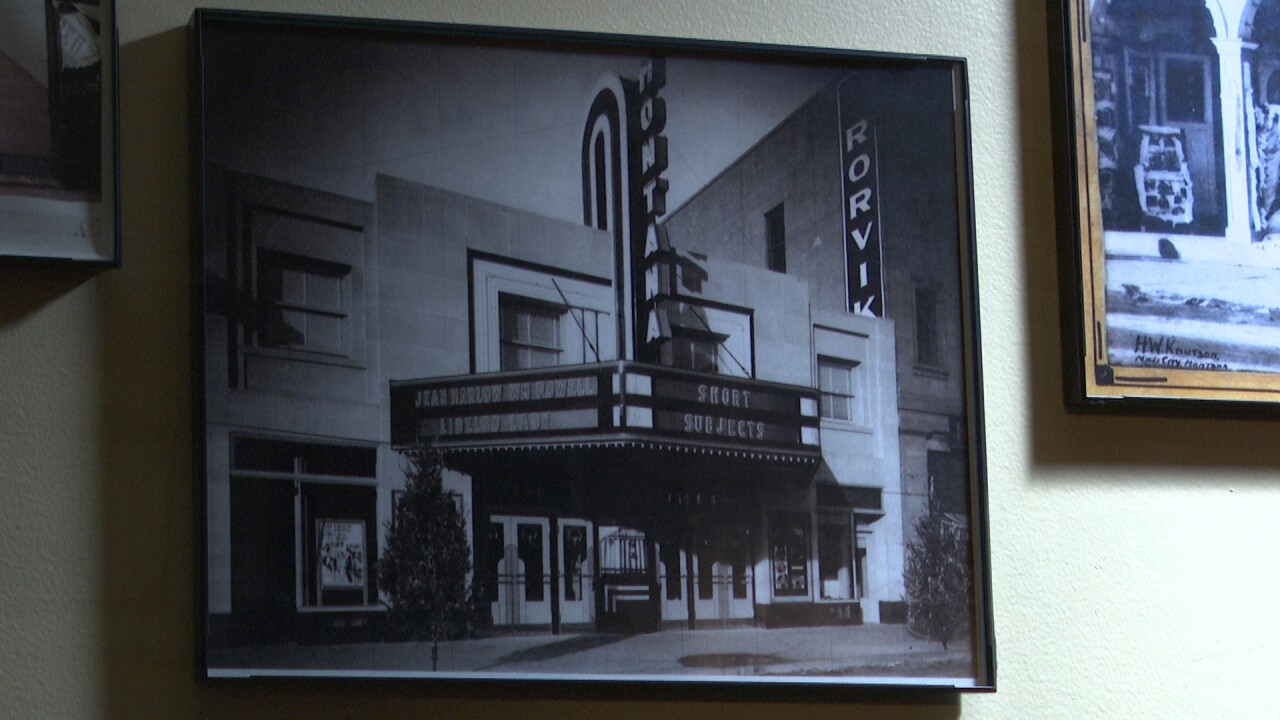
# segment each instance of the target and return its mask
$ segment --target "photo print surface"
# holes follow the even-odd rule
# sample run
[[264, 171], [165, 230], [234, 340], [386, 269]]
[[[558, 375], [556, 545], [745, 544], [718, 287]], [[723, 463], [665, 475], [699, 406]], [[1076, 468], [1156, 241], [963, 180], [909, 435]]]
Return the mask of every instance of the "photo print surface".
[[0, 0], [0, 256], [25, 259], [57, 259], [118, 263], [115, 202], [114, 55], [115, 51], [114, 4], [108, 0]]
[[324, 676], [912, 685], [971, 688], [990, 686], [979, 409], [977, 405], [963, 65], [836, 54], [836, 59], [653, 43], [604, 44], [592, 36], [554, 36], [554, 42], [474, 31], [290, 22], [216, 13], [197, 17], [200, 264], [207, 575], [204, 660], [210, 676]]

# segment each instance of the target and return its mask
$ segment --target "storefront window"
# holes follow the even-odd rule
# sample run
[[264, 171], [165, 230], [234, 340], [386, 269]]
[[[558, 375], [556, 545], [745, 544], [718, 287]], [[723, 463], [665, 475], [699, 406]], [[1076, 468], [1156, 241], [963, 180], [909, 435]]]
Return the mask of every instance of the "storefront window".
[[781, 597], [800, 597], [809, 595], [808, 577], [809, 545], [809, 517], [802, 513], [778, 513], [770, 516], [770, 543], [774, 594]]
[[[377, 523], [376, 452], [371, 448], [286, 441], [261, 438], [234, 438], [232, 488], [235, 498], [232, 521], [233, 603], [248, 607], [287, 599], [289, 604], [307, 607], [364, 606], [377, 604], [377, 591], [370, 565], [377, 557]], [[336, 482], [334, 478], [350, 478], [350, 482]]]

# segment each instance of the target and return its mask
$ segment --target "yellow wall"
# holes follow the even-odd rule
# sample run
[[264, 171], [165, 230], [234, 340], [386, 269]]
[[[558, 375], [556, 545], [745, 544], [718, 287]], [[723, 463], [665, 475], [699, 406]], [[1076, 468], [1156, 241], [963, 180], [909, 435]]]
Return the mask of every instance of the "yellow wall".
[[104, 273], [0, 268], [0, 718], [521, 717], [824, 718], [1259, 718], [1280, 716], [1280, 567], [1274, 555], [1280, 543], [1280, 425], [1260, 422], [1067, 416], [1061, 404], [1044, 8], [1033, 0], [561, 0], [239, 0], [236, 7], [685, 36], [966, 56], [970, 61], [975, 179], [984, 343], [999, 693], [992, 695], [891, 695], [856, 696], [848, 702], [783, 707], [737, 701], [685, 704], [646, 700], [506, 700], [418, 685], [210, 684], [196, 682], [189, 314], [185, 24], [194, 5], [183, 0], [127, 0], [120, 8], [125, 269]]

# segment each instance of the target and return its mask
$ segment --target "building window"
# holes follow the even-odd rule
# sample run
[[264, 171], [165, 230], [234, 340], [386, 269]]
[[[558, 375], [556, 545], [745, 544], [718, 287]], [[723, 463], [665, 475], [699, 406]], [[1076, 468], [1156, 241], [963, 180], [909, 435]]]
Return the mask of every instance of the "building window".
[[770, 544], [774, 595], [781, 597], [804, 597], [809, 595], [808, 579], [809, 541], [809, 516], [802, 513], [780, 513], [770, 516]]
[[609, 281], [547, 267], [473, 253], [469, 259], [472, 289], [472, 332], [474, 340], [471, 370], [477, 373], [518, 370], [608, 361], [618, 358], [617, 323], [613, 310], [616, 299]]
[[[281, 600], [288, 600], [288, 607], [364, 607], [378, 604], [378, 594], [371, 564], [377, 560], [377, 526], [376, 451], [372, 448], [307, 443], [256, 438], [235, 438], [232, 442], [233, 602], [249, 609], [267, 601], [279, 607]], [[303, 542], [300, 548], [295, 547], [295, 537]]]
[[1183, 122], [1194, 123], [1202, 123], [1209, 122], [1208, 104], [1210, 83], [1209, 76], [1209, 64], [1207, 58], [1192, 56], [1163, 56], [1162, 62], [1164, 97], [1164, 116], [1166, 122], [1177, 123]]
[[500, 341], [502, 370], [519, 370], [554, 366], [560, 364], [561, 352], [561, 326], [564, 310], [549, 304], [503, 294], [500, 298]]
[[765, 227], [767, 266], [771, 271], [786, 273], [786, 242], [784, 212], [784, 207], [781, 203], [765, 213]]
[[936, 367], [940, 365], [940, 352], [937, 322], [937, 292], [933, 288], [917, 287], [914, 292], [915, 318], [916, 364]]
[[821, 417], [845, 421], [852, 421], [861, 419], [857, 410], [859, 398], [855, 395], [855, 373], [858, 363], [819, 356], [818, 362]]
[[333, 355], [347, 355], [350, 334], [348, 326], [351, 309], [350, 279], [352, 268], [347, 265], [269, 249], [258, 249], [258, 299], [266, 311], [257, 331], [258, 347], [298, 350]]
[[699, 372], [716, 374], [720, 372], [721, 345], [729, 336], [697, 329], [685, 327], [672, 327], [672, 360], [674, 367]]

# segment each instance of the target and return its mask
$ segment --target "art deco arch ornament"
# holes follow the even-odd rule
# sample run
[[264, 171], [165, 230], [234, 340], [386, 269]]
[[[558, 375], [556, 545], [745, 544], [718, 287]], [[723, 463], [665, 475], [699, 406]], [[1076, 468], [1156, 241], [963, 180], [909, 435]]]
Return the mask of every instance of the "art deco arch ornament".
[[992, 690], [995, 682], [966, 74], [964, 60], [647, 38], [199, 10], [192, 21], [195, 266], [203, 564], [200, 665], [210, 678], [401, 678], [489, 694], [495, 686], [550, 695], [593, 692], [696, 697], [709, 691], [783, 698], [884, 688]]

